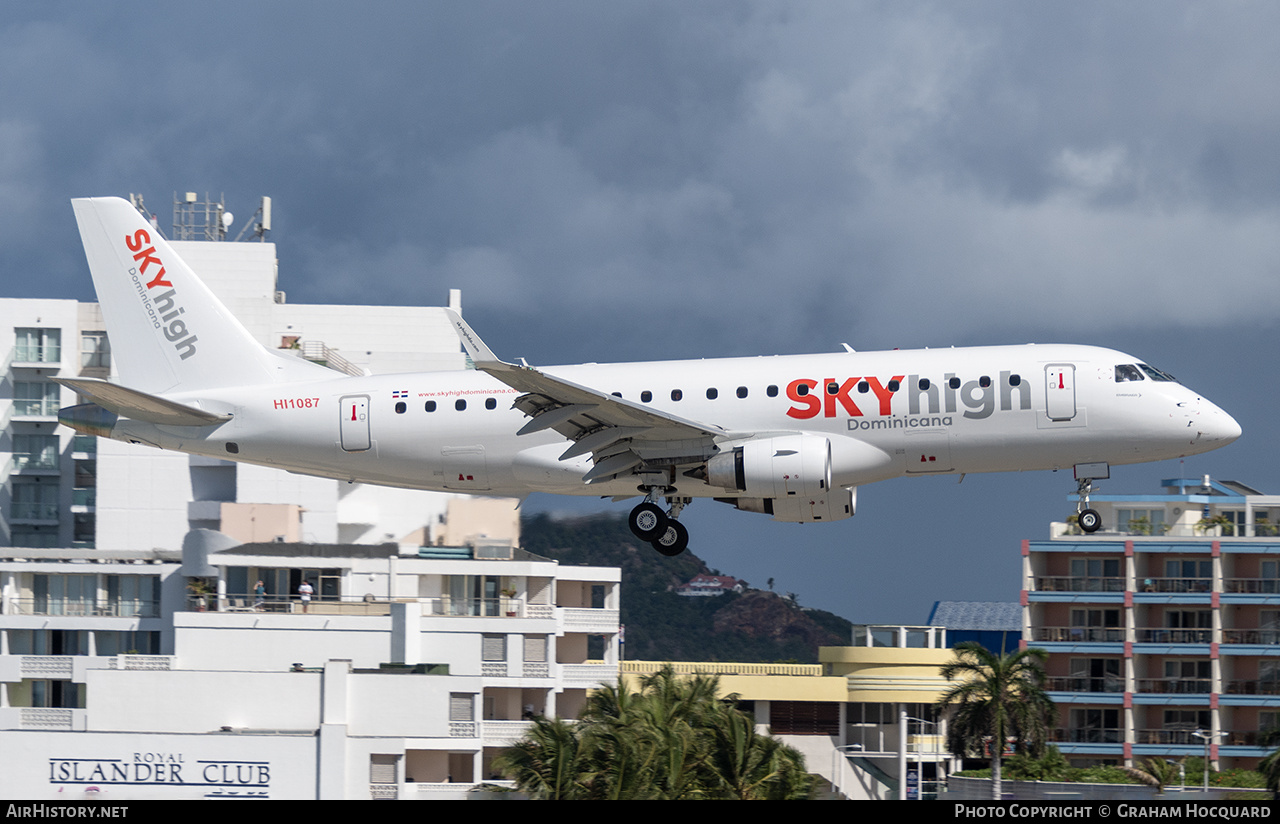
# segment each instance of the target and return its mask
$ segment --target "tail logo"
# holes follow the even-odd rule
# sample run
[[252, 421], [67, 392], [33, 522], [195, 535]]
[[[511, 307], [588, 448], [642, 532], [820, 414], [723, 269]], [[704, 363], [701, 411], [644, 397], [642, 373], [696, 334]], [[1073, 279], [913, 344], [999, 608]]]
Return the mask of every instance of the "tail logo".
[[[177, 292], [172, 283], [166, 279], [166, 270], [153, 245], [146, 229], [139, 229], [131, 235], [125, 235], [125, 243], [138, 265], [129, 271], [142, 302], [155, 328], [161, 330], [183, 360], [195, 354], [197, 337], [191, 333], [181, 315], [186, 311], [177, 301]], [[156, 268], [150, 279], [146, 281], [148, 269]], [[153, 295], [152, 289], [167, 289]]]

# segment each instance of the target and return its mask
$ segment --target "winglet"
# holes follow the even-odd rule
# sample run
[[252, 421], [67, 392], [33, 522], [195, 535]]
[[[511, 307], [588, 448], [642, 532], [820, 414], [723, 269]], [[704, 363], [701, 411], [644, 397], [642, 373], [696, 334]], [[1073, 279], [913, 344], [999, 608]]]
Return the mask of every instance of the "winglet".
[[500, 365], [505, 366], [512, 366], [500, 360], [496, 356], [461, 317], [455, 310], [445, 307], [444, 312], [452, 325], [466, 351], [478, 368]]

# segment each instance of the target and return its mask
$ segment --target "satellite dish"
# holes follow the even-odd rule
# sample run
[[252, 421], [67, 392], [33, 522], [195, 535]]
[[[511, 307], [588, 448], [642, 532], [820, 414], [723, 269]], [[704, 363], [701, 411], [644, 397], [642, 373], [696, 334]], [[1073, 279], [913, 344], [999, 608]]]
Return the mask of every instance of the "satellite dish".
[[233, 213], [226, 211], [222, 215], [222, 221], [224, 230], [228, 230], [232, 227], [233, 221]]

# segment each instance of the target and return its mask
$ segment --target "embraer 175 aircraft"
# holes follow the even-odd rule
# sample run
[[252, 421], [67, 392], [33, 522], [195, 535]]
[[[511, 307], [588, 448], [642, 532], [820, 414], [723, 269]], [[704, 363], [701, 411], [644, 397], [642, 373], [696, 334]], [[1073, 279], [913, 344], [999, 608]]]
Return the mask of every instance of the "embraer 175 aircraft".
[[1078, 526], [1091, 533], [1102, 524], [1087, 502], [1092, 480], [1108, 477], [1109, 466], [1167, 459], [1205, 452], [1234, 441], [1242, 431], [1230, 416], [1165, 373], [1123, 353], [1089, 346], [1035, 345], [566, 366], [543, 369], [500, 361], [457, 314], [447, 310], [475, 370], [350, 377], [257, 343], [140, 214], [124, 199], [75, 199], [74, 209], [119, 371], [120, 384], [94, 379], [58, 379], [90, 402], [61, 410], [59, 421], [78, 431], [140, 444], [356, 482], [445, 491], [524, 497], [533, 492], [643, 499], [628, 519], [634, 534], [668, 556], [683, 552], [690, 539], [678, 516], [694, 498], [709, 498], [788, 522], [836, 521], [854, 515], [857, 486], [900, 476], [1074, 468], [1079, 491]]

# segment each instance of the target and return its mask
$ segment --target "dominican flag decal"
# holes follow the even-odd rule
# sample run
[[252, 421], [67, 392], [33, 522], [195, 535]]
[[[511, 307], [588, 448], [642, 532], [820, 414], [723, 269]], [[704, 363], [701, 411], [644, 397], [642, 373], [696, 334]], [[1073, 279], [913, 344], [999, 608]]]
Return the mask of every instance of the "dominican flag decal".
[[393, 399], [407, 398], [409, 394], [408, 390], [393, 390], [392, 395]]

